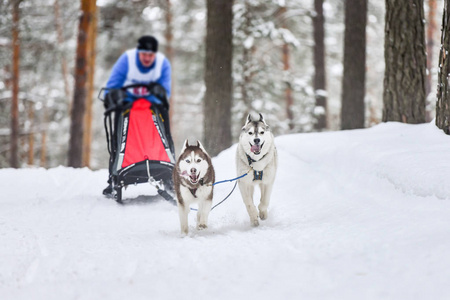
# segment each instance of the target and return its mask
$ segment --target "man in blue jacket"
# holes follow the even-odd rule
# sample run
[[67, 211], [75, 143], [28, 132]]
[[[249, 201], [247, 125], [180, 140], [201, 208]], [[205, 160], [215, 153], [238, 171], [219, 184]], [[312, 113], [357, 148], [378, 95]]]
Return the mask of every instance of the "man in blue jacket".
[[[122, 54], [113, 67], [111, 74], [107, 83], [106, 88], [120, 88], [127, 85], [140, 83], [147, 84], [155, 83], [153, 86], [162, 86], [166, 94], [164, 98], [169, 99], [171, 92], [171, 66], [169, 61], [162, 53], [158, 52], [158, 41], [152, 36], [141, 36], [138, 41], [137, 47], [126, 51]], [[144, 88], [136, 88], [129, 92], [136, 96], [144, 95], [149, 92]], [[154, 95], [147, 97], [152, 103], [161, 104], [166, 99], [161, 99]]]
[[[154, 104], [163, 105], [165, 109], [161, 111], [165, 120], [168, 120], [169, 98], [171, 93], [171, 66], [169, 61], [162, 53], [158, 52], [158, 40], [152, 36], [147, 35], [139, 38], [136, 48], [125, 51], [119, 58], [114, 65], [108, 81], [106, 85], [106, 89], [118, 89], [128, 85], [141, 83], [149, 86], [147, 87], [138, 87], [127, 90], [127, 96], [123, 101], [132, 101], [138, 98], [145, 98]], [[113, 190], [111, 178], [108, 179], [109, 186], [103, 190], [103, 195], [111, 195]], [[170, 141], [171, 149], [173, 153], [173, 144], [170, 132], [169, 123], [168, 121], [165, 124], [167, 136]], [[113, 93], [107, 96], [114, 97]], [[110, 175], [111, 173], [111, 160], [110, 162]]]

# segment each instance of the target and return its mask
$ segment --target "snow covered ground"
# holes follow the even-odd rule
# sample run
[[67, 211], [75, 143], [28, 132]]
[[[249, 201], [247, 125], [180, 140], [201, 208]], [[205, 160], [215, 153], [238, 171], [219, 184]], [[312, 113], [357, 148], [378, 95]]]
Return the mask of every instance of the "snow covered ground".
[[[379, 125], [371, 129], [281, 136], [276, 139], [279, 156], [279, 169], [267, 220], [257, 228], [251, 227], [238, 190], [228, 200], [211, 212], [208, 231], [195, 230], [194, 211], [190, 215], [190, 235], [184, 238], [180, 235], [177, 208], [156, 196], [152, 186], [142, 185], [129, 188], [123, 195], [131, 201], [123, 207], [101, 195], [107, 175], [107, 170], [95, 171], [60, 167], [53, 169], [0, 169], [0, 299], [324, 299], [450, 299], [450, 139], [432, 124], [414, 125], [389, 123]], [[213, 159], [217, 180], [234, 178], [234, 146]], [[232, 187], [233, 182], [216, 186], [215, 203], [224, 197]]]

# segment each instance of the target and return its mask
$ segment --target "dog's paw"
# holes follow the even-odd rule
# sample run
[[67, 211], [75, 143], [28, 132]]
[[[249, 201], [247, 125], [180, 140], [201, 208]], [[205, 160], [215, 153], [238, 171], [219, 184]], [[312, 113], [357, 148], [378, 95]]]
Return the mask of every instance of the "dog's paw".
[[208, 228], [206, 224], [198, 224], [197, 229], [199, 230], [203, 230]]
[[268, 216], [268, 215], [267, 211], [260, 211], [259, 214], [260, 219], [262, 220], [266, 220]]
[[259, 226], [259, 222], [258, 219], [253, 219], [255, 220], [251, 220], [251, 225], [254, 227], [258, 227]]

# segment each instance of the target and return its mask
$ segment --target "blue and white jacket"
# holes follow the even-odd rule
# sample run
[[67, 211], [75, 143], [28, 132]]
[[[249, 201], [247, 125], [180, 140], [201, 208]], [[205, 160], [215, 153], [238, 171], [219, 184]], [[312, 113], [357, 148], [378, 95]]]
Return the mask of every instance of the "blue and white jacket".
[[[171, 66], [169, 60], [161, 53], [157, 52], [155, 60], [150, 67], [144, 67], [139, 59], [137, 49], [130, 49], [123, 53], [119, 58], [113, 67], [110, 77], [106, 85], [106, 88], [120, 88], [126, 85], [137, 83], [143, 83], [148, 84], [154, 82], [161, 84], [165, 88], [168, 100], [170, 98], [171, 90]], [[159, 99], [149, 99], [150, 101], [160, 103]]]

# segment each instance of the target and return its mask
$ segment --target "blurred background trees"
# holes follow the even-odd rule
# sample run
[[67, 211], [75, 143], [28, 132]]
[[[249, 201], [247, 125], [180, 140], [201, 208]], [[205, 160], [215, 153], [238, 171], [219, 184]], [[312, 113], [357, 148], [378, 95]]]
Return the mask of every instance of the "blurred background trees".
[[[236, 141], [245, 116], [252, 111], [262, 112], [276, 135], [291, 133], [340, 129], [343, 94], [345, 11], [345, 1], [318, 0], [292, 1], [234, 0], [232, 8], [232, 76], [231, 107], [211, 120], [220, 123], [219, 118], [230, 118], [231, 143]], [[33, 166], [52, 167], [68, 164], [72, 101], [76, 92], [76, 54], [81, 1], [65, 0], [0, 0], [0, 167], [16, 167]], [[93, 76], [91, 87], [86, 86], [86, 108], [92, 108], [92, 113], [83, 123], [83, 128], [91, 119], [92, 125], [90, 137], [85, 137], [83, 155], [82, 165], [97, 168], [106, 168], [108, 158], [103, 123], [103, 105], [95, 97], [105, 84], [112, 66], [123, 51], [135, 47], [137, 39], [144, 34], [151, 34], [158, 38], [161, 51], [171, 59], [173, 70], [173, 91], [171, 102], [171, 124], [177, 150], [185, 139], [209, 139], [203, 108], [208, 89], [204, 79], [207, 72], [206, 68], [207, 42], [207, 0], [97, 0], [95, 52], [88, 54], [95, 64], [95, 72], [89, 70], [86, 76]], [[384, 1], [367, 0], [367, 8], [364, 106], [363, 127], [373, 126], [381, 121], [383, 108], [384, 48], [386, 7]], [[440, 24], [444, 0], [426, 0], [415, 4], [424, 7], [424, 14], [428, 56], [437, 61], [428, 64], [430, 87], [421, 98], [425, 98], [428, 119], [434, 118], [435, 88], [438, 75], [439, 31], [429, 27], [434, 22]], [[18, 62], [19, 72], [15, 71], [14, 62]], [[19, 44], [19, 53], [13, 46]], [[13, 84], [18, 77], [17, 89]], [[14, 13], [19, 10], [18, 20]]]

